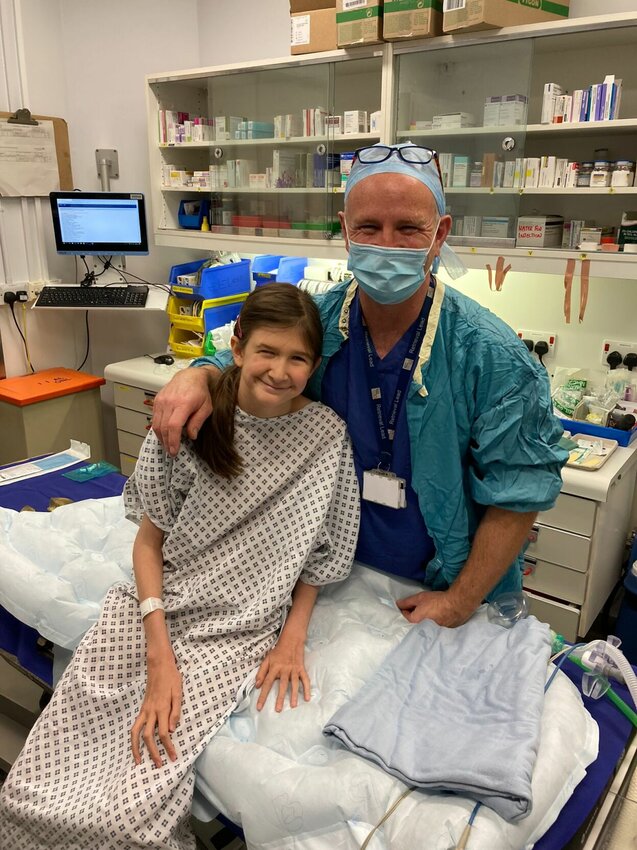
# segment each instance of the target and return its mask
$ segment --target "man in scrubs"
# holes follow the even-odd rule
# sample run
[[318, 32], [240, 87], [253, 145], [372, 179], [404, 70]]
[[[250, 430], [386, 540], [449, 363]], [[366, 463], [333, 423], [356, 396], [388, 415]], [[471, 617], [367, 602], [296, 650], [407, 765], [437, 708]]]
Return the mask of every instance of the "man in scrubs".
[[[330, 406], [346, 421], [351, 436], [362, 498], [362, 511], [357, 560], [385, 572], [419, 581], [428, 588], [397, 602], [406, 618], [415, 623], [427, 618], [452, 628], [466, 622], [482, 601], [521, 588], [522, 551], [538, 511], [551, 509], [561, 489], [561, 468], [568, 454], [558, 446], [563, 428], [553, 415], [547, 376], [510, 328], [487, 310], [434, 277], [439, 261], [456, 277], [459, 263], [445, 242], [451, 228], [435, 152], [410, 143], [395, 146], [374, 145], [357, 152], [347, 185], [341, 222], [354, 281], [338, 285], [317, 298], [325, 331], [322, 362], [307, 392]], [[210, 412], [208, 382], [229, 360], [223, 357], [195, 360], [195, 367], [182, 371], [157, 395], [152, 424], [170, 453], [176, 454], [184, 425], [191, 439]]]

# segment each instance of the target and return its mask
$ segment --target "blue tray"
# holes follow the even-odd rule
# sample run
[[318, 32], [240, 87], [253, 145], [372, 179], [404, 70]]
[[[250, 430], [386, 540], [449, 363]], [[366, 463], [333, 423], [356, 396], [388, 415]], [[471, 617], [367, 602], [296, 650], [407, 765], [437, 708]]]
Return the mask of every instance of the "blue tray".
[[585, 422], [568, 419], [559, 418], [566, 431], [567, 430], [573, 434], [579, 433], [614, 440], [621, 446], [626, 447], [632, 443], [637, 437], [637, 426], [629, 431], [623, 431], [618, 429], [606, 427]]

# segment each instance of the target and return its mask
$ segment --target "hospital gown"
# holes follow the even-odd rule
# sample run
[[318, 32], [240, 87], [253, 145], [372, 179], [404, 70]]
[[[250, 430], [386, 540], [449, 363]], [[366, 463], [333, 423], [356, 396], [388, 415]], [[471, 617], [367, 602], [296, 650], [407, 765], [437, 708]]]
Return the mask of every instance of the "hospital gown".
[[0, 800], [0, 845], [7, 850], [153, 848], [180, 850], [196, 847], [188, 822], [194, 783], [194, 763], [234, 707], [240, 687], [277, 640], [297, 578], [316, 586], [344, 579], [351, 569], [358, 531], [359, 499], [349, 440], [343, 422], [329, 409], [315, 402], [288, 416], [260, 420], [237, 409], [235, 418], [236, 444], [246, 468], [231, 482], [218, 477], [184, 442], [176, 458], [167, 457], [152, 431], [146, 439], [133, 477], [125, 488], [128, 511], [139, 517], [143, 511], [164, 533], [164, 598], [168, 628], [183, 683], [182, 718], [173, 738], [179, 758], [155, 769], [144, 747], [142, 765], [135, 766], [130, 747], [130, 730], [140, 710], [146, 687], [145, 639], [134, 584], [118, 583], [107, 594], [99, 620], [83, 638], [50, 703], [34, 727], [5, 784]]

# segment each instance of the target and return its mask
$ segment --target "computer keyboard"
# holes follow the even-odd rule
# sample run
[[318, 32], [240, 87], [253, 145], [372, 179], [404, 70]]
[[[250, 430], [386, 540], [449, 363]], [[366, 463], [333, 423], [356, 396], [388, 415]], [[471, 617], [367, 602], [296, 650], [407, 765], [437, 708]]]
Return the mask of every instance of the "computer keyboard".
[[109, 307], [144, 307], [148, 296], [148, 285], [123, 285], [121, 286], [46, 286], [41, 292], [36, 302], [35, 307], [67, 307], [86, 308]]

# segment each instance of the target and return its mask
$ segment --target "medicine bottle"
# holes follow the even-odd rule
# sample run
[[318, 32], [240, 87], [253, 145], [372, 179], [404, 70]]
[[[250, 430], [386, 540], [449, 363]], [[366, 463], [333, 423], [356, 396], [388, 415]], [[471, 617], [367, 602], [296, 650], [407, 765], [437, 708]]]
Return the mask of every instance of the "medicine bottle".
[[635, 161], [617, 161], [614, 165], [611, 176], [611, 186], [616, 187], [631, 187], [634, 185], [635, 175]]
[[577, 177], [577, 187], [590, 187], [591, 183], [591, 175], [593, 170], [594, 164], [593, 162], [581, 162]]
[[590, 179], [590, 187], [592, 188], [607, 187], [611, 185], [611, 163], [605, 160], [597, 160], [594, 164]]

